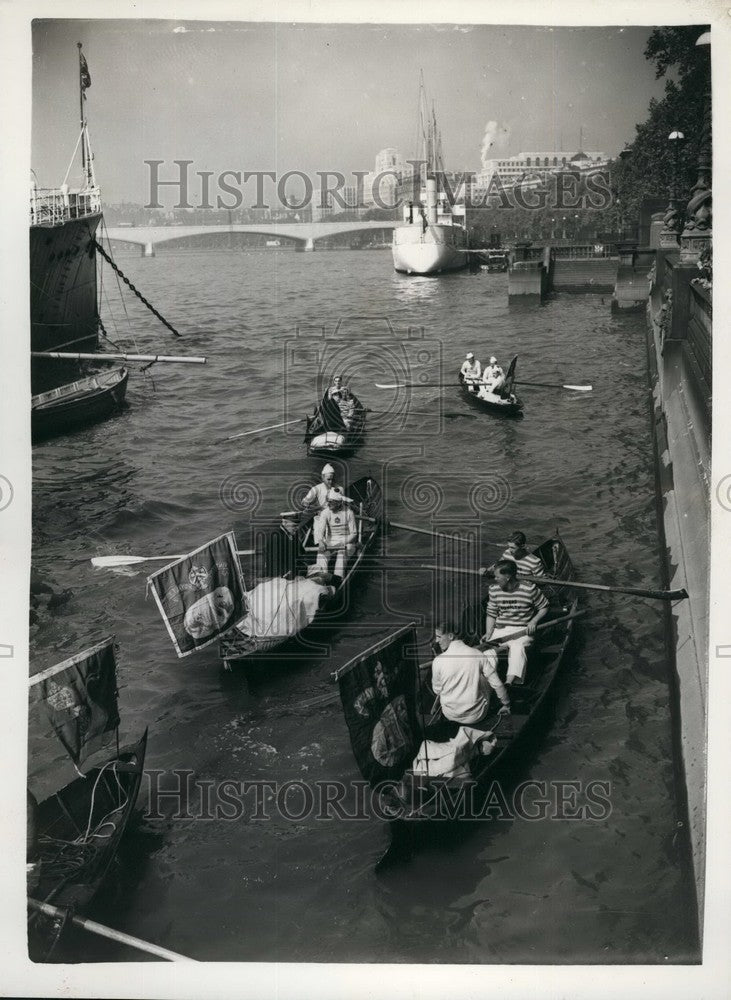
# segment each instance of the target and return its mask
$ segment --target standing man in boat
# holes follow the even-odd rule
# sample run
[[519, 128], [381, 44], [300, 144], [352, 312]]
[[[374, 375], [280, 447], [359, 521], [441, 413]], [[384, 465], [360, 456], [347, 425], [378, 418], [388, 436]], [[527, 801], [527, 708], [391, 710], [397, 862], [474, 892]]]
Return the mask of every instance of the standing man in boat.
[[357, 525], [352, 509], [345, 505], [342, 487], [334, 487], [328, 492], [327, 507], [322, 515], [321, 536], [318, 546], [317, 567], [326, 573], [329, 569], [329, 562], [333, 552], [337, 553], [334, 574], [341, 583], [344, 577], [348, 559], [354, 554], [357, 535]]
[[318, 545], [322, 537], [322, 519], [327, 506], [328, 494], [333, 486], [335, 473], [333, 466], [328, 463], [321, 469], [321, 481], [310, 489], [303, 499], [303, 509], [307, 512], [314, 512], [313, 525], [313, 542]]
[[285, 515], [276, 531], [270, 532], [266, 540], [264, 554], [264, 571], [266, 576], [292, 579], [299, 574], [303, 567], [304, 559], [298, 536], [298, 524], [295, 516]]
[[[485, 633], [480, 641], [485, 642], [498, 640], [518, 630], [525, 629], [526, 634], [508, 642], [508, 671], [506, 681], [507, 685], [523, 683], [527, 662], [527, 651], [532, 643], [537, 624], [544, 618], [549, 609], [549, 602], [534, 582], [517, 579], [517, 565], [513, 559], [503, 559], [498, 562], [495, 569], [496, 582], [489, 587]], [[486, 649], [485, 655], [493, 667], [497, 667], [498, 654], [496, 649]]]
[[343, 388], [342, 383], [342, 378], [339, 374], [333, 377], [332, 382], [328, 389], [326, 394], [328, 398], [332, 398], [335, 393], [341, 394]]
[[496, 692], [501, 702], [500, 715], [510, 714], [510, 704], [507, 691], [500, 679], [493, 663], [479, 650], [468, 645], [458, 638], [455, 626], [449, 622], [439, 623], [435, 630], [435, 645], [440, 651], [432, 663], [432, 689], [439, 698], [442, 711], [446, 719], [461, 725], [474, 725], [482, 721], [489, 713], [492, 690]]
[[339, 407], [346, 430], [350, 430], [352, 425], [355, 408], [355, 403], [348, 387], [345, 385], [342, 389]]
[[465, 361], [461, 367], [460, 374], [463, 380], [468, 386], [470, 392], [474, 392], [475, 388], [481, 377], [481, 365], [472, 352], [468, 352]]

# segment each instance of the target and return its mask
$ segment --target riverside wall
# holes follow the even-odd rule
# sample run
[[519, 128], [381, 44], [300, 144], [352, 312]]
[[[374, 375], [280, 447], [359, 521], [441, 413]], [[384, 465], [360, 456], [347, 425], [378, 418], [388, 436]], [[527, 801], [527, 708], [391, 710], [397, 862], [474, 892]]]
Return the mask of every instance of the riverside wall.
[[647, 275], [647, 347], [657, 479], [657, 495], [661, 524], [665, 585], [671, 589], [685, 587], [690, 597], [668, 607], [668, 650], [673, 669], [675, 725], [681, 786], [685, 790], [687, 810], [687, 844], [692, 859], [700, 934], [703, 926], [706, 845], [707, 695], [709, 654], [710, 570], [711, 392], [712, 301], [710, 291], [697, 282], [699, 271], [694, 264], [681, 264], [678, 251], [657, 250], [655, 269]]

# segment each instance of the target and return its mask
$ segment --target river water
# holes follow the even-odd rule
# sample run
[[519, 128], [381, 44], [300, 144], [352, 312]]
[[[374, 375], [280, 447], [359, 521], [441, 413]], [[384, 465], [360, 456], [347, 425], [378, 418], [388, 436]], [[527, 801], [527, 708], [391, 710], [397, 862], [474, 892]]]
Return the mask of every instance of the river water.
[[[519, 778], [542, 782], [555, 806], [538, 822], [503, 812], [426, 846], [408, 865], [376, 877], [372, 867], [387, 845], [387, 829], [376, 817], [347, 821], [273, 809], [269, 819], [202, 820], [196, 782], [256, 780], [309, 782], [359, 779], [329, 673], [388, 630], [413, 618], [425, 643], [435, 615], [448, 608], [452, 595], [417, 565], [440, 554], [430, 538], [393, 531], [384, 539], [380, 565], [354, 587], [353, 606], [319, 653], [245, 673], [223, 673], [215, 646], [178, 660], [141, 574], [92, 570], [89, 556], [122, 552], [146, 555], [187, 552], [229, 528], [245, 548], [251, 526], [287, 507], [298, 484], [315, 481], [322, 462], [305, 457], [299, 424], [221, 444], [226, 435], [301, 417], [315, 402], [318, 373], [344, 372], [371, 412], [366, 444], [339, 472], [352, 479], [369, 471], [383, 484], [390, 519], [418, 525], [482, 526], [482, 564], [500, 552], [493, 544], [519, 526], [535, 544], [558, 527], [582, 580], [653, 587], [661, 585], [642, 316], [611, 317], [608, 296], [558, 296], [543, 306], [508, 306], [507, 276], [464, 273], [429, 279], [395, 275], [387, 252], [346, 251], [305, 254], [275, 251], [160, 252], [153, 260], [122, 252], [117, 263], [184, 336], [179, 342], [134, 301], [127, 304], [130, 326], [107, 277], [103, 316], [110, 336], [141, 349], [207, 355], [207, 366], [155, 366], [154, 377], [132, 374], [125, 413], [94, 427], [34, 447], [33, 567], [60, 599], [35, 609], [31, 626], [32, 669], [41, 669], [113, 632], [118, 639], [122, 736], [130, 740], [150, 726], [147, 766], [164, 789], [190, 771], [193, 793], [181, 816], [167, 799], [135, 821], [103, 894], [90, 916], [198, 960], [488, 963], [697, 961], [694, 909], [675, 778], [670, 683], [662, 604], [594, 593], [559, 684], [556, 709], [540, 740], [527, 752]], [[468, 349], [507, 362], [518, 353], [520, 379], [594, 385], [592, 393], [522, 387], [525, 417], [507, 421], [478, 413], [452, 389], [377, 390], [374, 382], [451, 380]], [[39, 797], [74, 777], [70, 765], [37, 709], [30, 710], [30, 785]], [[580, 782], [579, 803], [589, 782], [607, 782], [610, 806], [599, 819], [571, 819], [555, 805], [557, 782]], [[137, 958], [125, 949], [84, 939], [72, 941], [63, 957], [81, 961]]]

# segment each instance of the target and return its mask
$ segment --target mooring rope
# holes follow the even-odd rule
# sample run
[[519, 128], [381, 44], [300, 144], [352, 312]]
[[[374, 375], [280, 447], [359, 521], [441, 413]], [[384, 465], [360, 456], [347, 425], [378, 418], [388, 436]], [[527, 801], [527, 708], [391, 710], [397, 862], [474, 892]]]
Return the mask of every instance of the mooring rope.
[[142, 294], [115, 263], [99, 242], [94, 238], [92, 242], [94, 246], [109, 264], [117, 274], [148, 309], [176, 336], [180, 337], [181, 335], [151, 304]]

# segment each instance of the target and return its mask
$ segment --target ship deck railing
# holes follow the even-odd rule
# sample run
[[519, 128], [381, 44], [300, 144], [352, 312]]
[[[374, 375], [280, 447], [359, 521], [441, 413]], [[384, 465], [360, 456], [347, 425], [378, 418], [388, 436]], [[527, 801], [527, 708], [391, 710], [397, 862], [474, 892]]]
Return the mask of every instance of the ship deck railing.
[[55, 225], [74, 219], [78, 219], [101, 213], [101, 198], [99, 188], [93, 187], [80, 190], [71, 190], [62, 187], [50, 189], [32, 188], [30, 198], [30, 225]]

